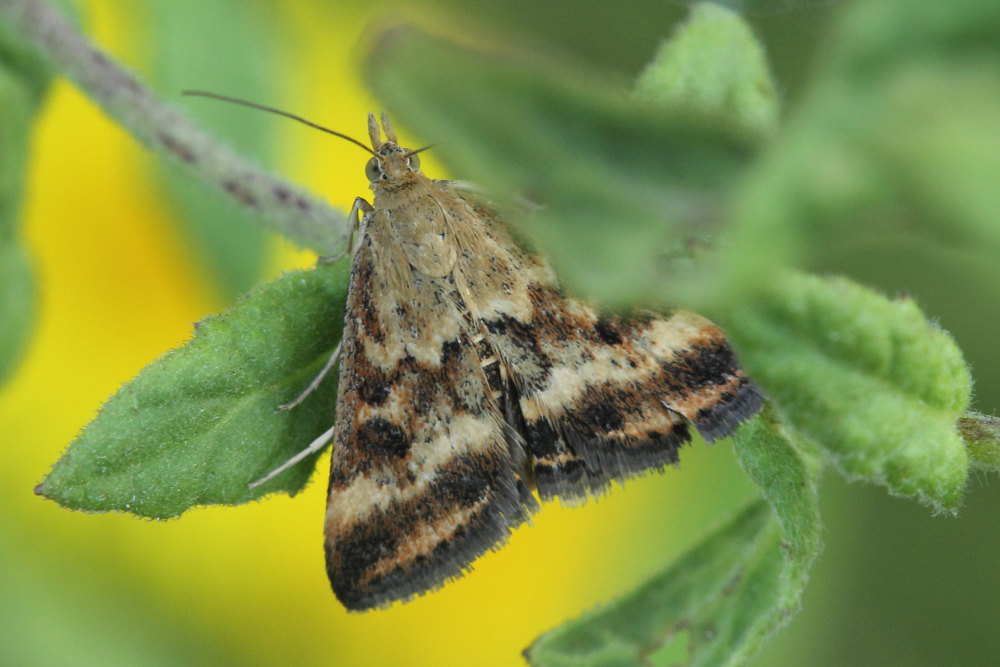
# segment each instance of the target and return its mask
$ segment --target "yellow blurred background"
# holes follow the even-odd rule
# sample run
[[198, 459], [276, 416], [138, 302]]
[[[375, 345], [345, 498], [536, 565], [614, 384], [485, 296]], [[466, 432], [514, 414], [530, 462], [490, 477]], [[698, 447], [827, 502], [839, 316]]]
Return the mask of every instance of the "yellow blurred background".
[[[0, 397], [0, 665], [523, 665], [520, 653], [539, 633], [635, 587], [685, 551], [755, 493], [732, 459], [729, 443], [685, 448], [679, 468], [631, 482], [580, 508], [547, 505], [500, 550], [477, 561], [473, 573], [413, 602], [362, 614], [347, 614], [330, 591], [323, 566], [322, 535], [327, 458], [322, 459], [307, 490], [295, 498], [274, 496], [246, 506], [200, 508], [168, 522], [66, 511], [31, 491], [107, 397], [154, 359], [189, 339], [193, 323], [233, 301], [191, 242], [162, 188], [157, 162], [65, 80], [57, 79], [35, 132], [23, 220], [25, 240], [35, 260], [39, 283], [36, 330], [22, 363]], [[805, 595], [803, 612], [757, 661], [757, 665], [996, 664], [999, 651], [1000, 570], [995, 565], [1000, 538], [993, 521], [1000, 492], [983, 477], [973, 477], [961, 519], [936, 518], [919, 505], [827, 475], [822, 495], [826, 545]], [[360, 61], [370, 23], [389, 12], [383, 3], [257, 0], [247, 4], [279, 37], [267, 52], [275, 61], [268, 99], [257, 99], [363, 139], [367, 111], [380, 108], [360, 81]], [[509, 3], [476, 3], [475, 14], [488, 25], [495, 7], [499, 26], [521, 24], [541, 43], [562, 45], [626, 76], [634, 75], [684, 10], [680, 3], [620, 1], [616, 25], [589, 20], [606, 2], [580, 2], [571, 13], [562, 5], [513, 0]], [[1000, 358], [995, 354], [996, 308], [1000, 285], [958, 291], [948, 282], [946, 265], [912, 265], [906, 288], [955, 335], [976, 371], [981, 408], [1000, 404]], [[280, 118], [268, 118], [275, 170], [347, 211], [355, 196], [368, 194], [363, 154], [355, 147]], [[155, 25], [129, 0], [91, 0], [80, 3], [86, 33], [145, 80], [153, 80]], [[787, 106], [795, 105], [825, 23], [809, 9], [768, 14], [756, 27], [766, 38]], [[313, 263], [315, 257], [274, 239], [268, 245], [266, 276]], [[430, 176], [447, 176], [434, 161], [433, 151], [421, 156]], [[664, 7], [669, 17], [653, 21], [634, 8]], [[158, 89], [160, 97], [189, 108], [176, 89]], [[423, 145], [439, 138], [414, 137], [401, 127], [402, 142]], [[467, 20], [465, 3], [440, 1], [457, 8], [453, 26]], [[180, 87], [203, 86], [194, 69]], [[220, 93], [248, 96], [242, 89], [221, 89]]]

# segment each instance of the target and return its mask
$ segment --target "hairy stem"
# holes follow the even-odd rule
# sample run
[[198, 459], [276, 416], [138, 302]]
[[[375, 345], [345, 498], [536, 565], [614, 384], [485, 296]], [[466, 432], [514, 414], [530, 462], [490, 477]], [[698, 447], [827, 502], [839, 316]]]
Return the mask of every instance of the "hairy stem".
[[158, 98], [136, 78], [90, 42], [58, 11], [43, 0], [0, 0], [0, 19], [9, 23], [110, 116], [126, 128], [143, 144], [155, 152], [166, 155], [197, 174], [199, 178], [218, 187], [240, 205], [253, 211], [263, 224], [280, 234], [323, 255], [335, 254], [346, 242], [349, 229], [345, 215], [299, 187], [268, 173], [224, 145]]

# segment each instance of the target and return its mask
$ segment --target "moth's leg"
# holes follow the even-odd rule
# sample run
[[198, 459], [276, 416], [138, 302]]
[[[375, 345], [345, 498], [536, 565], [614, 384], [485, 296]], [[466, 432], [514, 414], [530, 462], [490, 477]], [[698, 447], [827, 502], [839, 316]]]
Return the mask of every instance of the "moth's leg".
[[339, 358], [342, 347], [342, 339], [336, 347], [323, 368], [300, 395], [290, 402], [279, 406], [280, 410], [290, 410], [303, 402], [320, 384]]
[[354, 202], [348, 216], [348, 220], [351, 226], [351, 230], [348, 236], [346, 247], [343, 251], [332, 256], [320, 257], [318, 261], [321, 263], [329, 263], [337, 261], [346, 255], [349, 251], [353, 252], [354, 238], [357, 230], [363, 220], [363, 216], [373, 212], [374, 207], [361, 197], [357, 197]]
[[266, 475], [250, 483], [248, 486], [252, 489], [272, 479], [279, 474], [290, 468], [311, 454], [315, 453], [323, 449], [324, 446], [332, 440], [334, 431], [334, 427], [332, 427], [317, 438], [304, 449], [289, 459], [277, 468], [273, 470]]
[[[290, 402], [279, 406], [279, 409], [288, 410], [300, 404], [316, 389], [339, 358], [342, 340], [334, 350], [324, 367], [300, 395]], [[348, 240], [348, 247], [352, 248], [354, 241], [354, 235], [362, 220], [359, 214], [367, 215], [375, 210], [364, 198], [356, 198], [348, 217], [352, 222], [352, 230]], [[320, 258], [320, 262], [332, 262], [344, 256], [346, 251], [333, 257]]]

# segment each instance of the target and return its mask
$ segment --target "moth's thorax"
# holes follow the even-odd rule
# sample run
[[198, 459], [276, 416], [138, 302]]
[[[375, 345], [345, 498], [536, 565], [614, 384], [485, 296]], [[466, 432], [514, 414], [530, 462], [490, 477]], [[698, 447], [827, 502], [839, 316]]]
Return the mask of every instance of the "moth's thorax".
[[434, 182], [419, 172], [417, 160], [412, 152], [390, 140], [379, 145], [369, 165], [368, 174], [374, 194], [374, 211], [370, 219], [368, 229], [378, 254], [393, 276], [392, 286], [402, 292], [408, 290], [415, 277], [410, 269], [432, 277], [442, 277], [449, 274], [455, 267], [458, 251], [449, 229], [449, 218], [454, 216], [450, 200]]

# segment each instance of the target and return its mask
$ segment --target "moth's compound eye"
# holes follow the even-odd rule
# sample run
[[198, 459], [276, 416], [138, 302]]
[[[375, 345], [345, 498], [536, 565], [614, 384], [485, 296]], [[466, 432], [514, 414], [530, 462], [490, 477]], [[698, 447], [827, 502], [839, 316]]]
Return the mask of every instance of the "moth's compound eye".
[[383, 173], [382, 165], [379, 159], [373, 156], [367, 163], [365, 169], [366, 176], [370, 182], [374, 182], [380, 179]]
[[414, 171], [418, 171], [420, 167], [420, 161], [419, 156], [414, 154], [408, 157], [408, 164], [410, 168]]

